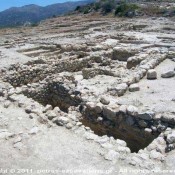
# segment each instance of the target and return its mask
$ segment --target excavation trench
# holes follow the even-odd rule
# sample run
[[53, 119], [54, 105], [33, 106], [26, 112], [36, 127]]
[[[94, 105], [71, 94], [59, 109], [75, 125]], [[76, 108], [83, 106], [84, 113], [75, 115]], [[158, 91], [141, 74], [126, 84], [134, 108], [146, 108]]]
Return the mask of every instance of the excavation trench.
[[90, 127], [94, 132], [96, 134], [100, 136], [106, 135], [109, 137], [113, 137], [116, 139], [124, 140], [127, 144], [127, 147], [129, 147], [131, 151], [132, 152], [136, 152], [136, 153], [141, 149], [143, 149], [147, 147], [154, 139], [158, 137], [158, 134], [152, 134], [148, 133], [143, 130], [139, 130], [138, 128], [129, 126], [125, 123], [124, 123], [119, 126], [117, 124], [113, 123], [112, 123], [108, 120], [104, 120], [103, 123], [96, 122], [87, 118], [86, 116], [83, 116], [81, 121], [83, 124], [84, 125]]
[[[160, 133], [154, 133], [146, 132], [143, 128], [139, 128], [137, 124], [132, 125], [128, 123], [127, 118], [131, 116], [126, 116], [122, 114], [116, 114], [115, 120], [113, 121], [108, 119], [112, 116], [106, 116], [102, 113], [98, 114], [93, 111], [92, 111], [85, 107], [86, 105], [81, 99], [78, 92], [74, 91], [70, 93], [70, 89], [67, 89], [63, 84], [59, 84], [55, 83], [57, 84], [48, 85], [48, 86], [41, 89], [35, 93], [25, 93], [28, 97], [32, 97], [35, 100], [44, 105], [50, 104], [54, 107], [58, 106], [62, 111], [67, 112], [68, 112], [68, 108], [71, 106], [79, 106], [79, 112], [80, 112], [82, 116], [80, 120], [83, 124], [85, 126], [86, 126], [90, 127], [92, 131], [93, 130], [95, 134], [101, 136], [105, 135], [114, 137], [116, 139], [120, 139], [126, 141], [127, 145], [131, 150], [131, 152], [137, 152], [141, 149], [143, 149], [149, 145]], [[99, 116], [100, 118], [102, 120], [99, 120]]]
[[68, 112], [68, 108], [71, 106], [78, 106], [82, 101], [79, 95], [79, 92], [72, 90], [73, 88], [72, 89], [69, 85], [62, 82], [51, 82], [37, 88], [25, 89], [27, 90], [23, 91], [24, 95], [25, 95], [30, 98], [32, 98], [36, 101], [40, 103], [44, 106], [45, 106], [48, 104], [52, 105], [53, 108], [58, 106], [62, 111], [67, 112]]
[[[146, 128], [142, 128], [138, 126], [137, 119], [132, 118], [132, 116], [128, 116], [128, 115], [121, 112], [115, 113], [115, 112], [112, 114], [112, 112], [108, 114], [104, 114], [104, 111], [99, 114], [98, 114], [92, 110], [87, 109], [86, 107], [84, 111], [82, 106], [82, 115], [81, 122], [86, 126], [90, 127], [94, 132], [96, 134], [100, 136], [106, 135], [110, 137], [111, 136], [115, 138], [116, 139], [120, 139], [125, 141], [132, 152], [137, 152], [141, 149], [143, 149], [147, 147], [155, 138], [157, 138], [160, 133], [158, 132], [149, 132], [144, 129]], [[114, 114], [115, 114], [115, 118], [113, 115]]]

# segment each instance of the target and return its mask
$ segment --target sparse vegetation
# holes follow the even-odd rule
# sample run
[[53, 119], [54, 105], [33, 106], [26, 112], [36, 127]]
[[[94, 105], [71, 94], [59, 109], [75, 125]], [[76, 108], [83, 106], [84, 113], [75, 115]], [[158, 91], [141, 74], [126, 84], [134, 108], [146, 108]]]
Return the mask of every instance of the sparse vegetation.
[[106, 15], [110, 13], [115, 15], [116, 16], [121, 17], [125, 17], [144, 16], [142, 15], [151, 16], [168, 16], [170, 17], [175, 16], [175, 7], [164, 6], [160, 6], [152, 3], [149, 4], [149, 3], [144, 4], [144, 2], [142, 5], [137, 2], [138, 3], [130, 3], [124, 0], [119, 1], [111, 0], [101, 0], [98, 2], [92, 3], [88, 5], [82, 6], [77, 6], [75, 10], [76, 11], [80, 13], [86, 14], [92, 12], [99, 12], [104, 15]]
[[91, 13], [91, 11], [93, 4], [88, 4], [90, 5], [81, 6], [77, 6], [75, 10], [76, 11], [80, 12], [78, 13], [88, 14], [90, 11]]
[[117, 6], [116, 10], [115, 11], [115, 15], [119, 16], [123, 16], [130, 17], [135, 16], [136, 12], [137, 9], [138, 11], [139, 7], [139, 6], [135, 4], [131, 4], [123, 3], [121, 5]]
[[81, 7], [82, 6], [77, 6], [75, 10], [75, 11], [79, 11]]
[[143, 14], [144, 14], [148, 16], [168, 16], [170, 17], [175, 16], [175, 7], [167, 8], [169, 7], [164, 7], [156, 6], [149, 5], [142, 7], [142, 9]]
[[33, 23], [32, 22], [31, 27], [37, 27], [38, 25], [38, 23]]
[[102, 11], [104, 14], [108, 14], [108, 13], [112, 12], [112, 11], [114, 8], [114, 1], [107, 1], [103, 4], [102, 5]]
[[56, 15], [53, 15], [52, 18], [56, 18]]
[[101, 8], [101, 6], [100, 2], [96, 2], [95, 4], [94, 2], [94, 10], [97, 11]]
[[75, 10], [75, 11], [79, 11], [78, 12], [86, 14], [93, 11], [100, 11], [104, 14], [107, 14], [112, 12], [113, 10], [114, 8], [115, 10], [116, 2], [113, 0], [103, 0], [98, 2], [97, 2], [89, 4], [90, 5], [81, 6], [77, 6]]

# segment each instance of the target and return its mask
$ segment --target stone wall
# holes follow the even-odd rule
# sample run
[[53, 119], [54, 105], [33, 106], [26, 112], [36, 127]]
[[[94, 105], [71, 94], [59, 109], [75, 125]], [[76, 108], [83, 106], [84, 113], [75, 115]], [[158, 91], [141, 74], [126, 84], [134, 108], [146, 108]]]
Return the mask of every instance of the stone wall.
[[[30, 86], [30, 85], [22, 87], [24, 95], [25, 95], [28, 97], [32, 98], [45, 106], [45, 105], [49, 104], [53, 106], [54, 107], [59, 106], [61, 110], [68, 112], [67, 111], [70, 106], [78, 106], [81, 102], [80, 92], [73, 90], [75, 89], [75, 85], [71, 83], [71, 81], [66, 80], [59, 78], [55, 79], [50, 77], [49, 78], [42, 82], [42, 83]], [[49, 80], [48, 81], [48, 82], [45, 81]]]
[[83, 124], [90, 127], [96, 134], [100, 135], [104, 135], [113, 136], [114, 138], [118, 138], [122, 140], [125, 140], [127, 144], [131, 151], [136, 152], [148, 146], [160, 133], [165, 131], [168, 128], [174, 128], [175, 124], [175, 120], [173, 116], [165, 116], [162, 114], [156, 114], [152, 111], [140, 112], [138, 110], [135, 106], [130, 106], [113, 104], [105, 105], [98, 103], [96, 104], [92, 102], [89, 102], [82, 106], [81, 105], [82, 121]]
[[83, 59], [73, 60], [74, 61], [69, 60], [61, 61], [55, 64], [47, 65], [49, 64], [39, 64], [23, 65], [17, 64], [19, 65], [13, 65], [9, 68], [9, 72], [6, 72], [5, 77], [4, 75], [4, 80], [16, 87], [18, 86], [25, 85], [29, 83], [34, 83], [42, 80], [48, 76], [49, 75], [50, 75], [61, 72], [66, 71], [72, 72], [81, 70], [86, 67], [88, 67], [89, 63], [93, 60], [91, 60], [88, 58], [81, 58]]

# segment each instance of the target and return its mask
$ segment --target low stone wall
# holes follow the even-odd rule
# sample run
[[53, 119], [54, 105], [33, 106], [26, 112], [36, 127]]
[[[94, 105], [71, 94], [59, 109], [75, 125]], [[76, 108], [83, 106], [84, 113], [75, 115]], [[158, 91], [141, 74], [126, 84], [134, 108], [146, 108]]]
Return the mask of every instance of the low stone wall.
[[38, 84], [33, 84], [30, 88], [30, 85], [25, 87], [25, 86], [22, 87], [24, 95], [25, 95], [28, 97], [32, 98], [45, 106], [45, 105], [49, 104], [53, 106], [54, 107], [59, 106], [61, 110], [66, 111], [67, 111], [70, 106], [78, 106], [82, 101], [80, 96], [80, 92], [75, 91], [75, 85], [70, 83], [72, 82], [67, 80], [67, 82], [61, 79], [52, 79], [51, 76], [49, 82], [45, 82]]
[[86, 68], [82, 70], [82, 74], [84, 79], [87, 79], [95, 77], [97, 75], [102, 75], [117, 76], [110, 70], [109, 70], [98, 68]]
[[122, 61], [127, 61], [129, 57], [133, 56], [140, 51], [137, 49], [126, 48], [120, 47], [115, 47], [113, 50], [113, 52], [112, 59]]
[[73, 60], [74, 61], [68, 60], [60, 61], [57, 63], [49, 65], [47, 64], [43, 64], [19, 65], [13, 65], [9, 68], [9, 72], [6, 72], [4, 78], [3, 76], [4, 81], [6, 81], [8, 82], [15, 87], [28, 84], [28, 83], [32, 83], [40, 81], [47, 77], [49, 75], [65, 71], [73, 72], [82, 70], [83, 68], [88, 67], [89, 63], [93, 60], [90, 60], [90, 58], [81, 58], [83, 59]]
[[92, 102], [88, 102], [88, 103], [81, 107], [82, 119], [83, 124], [90, 127], [96, 134], [100, 135], [104, 135], [113, 136], [114, 138], [118, 138], [122, 140], [125, 140], [128, 146], [132, 152], [136, 152], [148, 146], [160, 133], [165, 131], [168, 128], [174, 128], [175, 124], [175, 120], [173, 116], [171, 117], [164, 116], [163, 114], [155, 114], [154, 112], [150, 111], [143, 112], [139, 112], [137, 108], [133, 106], [119, 105], [115, 104], [104, 105], [100, 103], [96, 104]]

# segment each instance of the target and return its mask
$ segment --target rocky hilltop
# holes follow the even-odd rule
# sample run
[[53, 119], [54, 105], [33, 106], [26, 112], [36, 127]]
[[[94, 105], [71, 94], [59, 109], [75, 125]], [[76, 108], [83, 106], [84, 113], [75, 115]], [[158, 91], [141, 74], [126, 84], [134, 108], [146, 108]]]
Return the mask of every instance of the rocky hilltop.
[[0, 30], [0, 78], [0, 164], [3, 171], [17, 171], [21, 169], [32, 174], [47, 174], [52, 172], [63, 175], [66, 170], [71, 174], [94, 174], [101, 170], [101, 174], [141, 174], [170, 174], [175, 168], [175, 62], [175, 35], [174, 18], [158, 17], [118, 18], [91, 13], [86, 15], [81, 14], [55, 18], [44, 21], [37, 27], [26, 27]]

